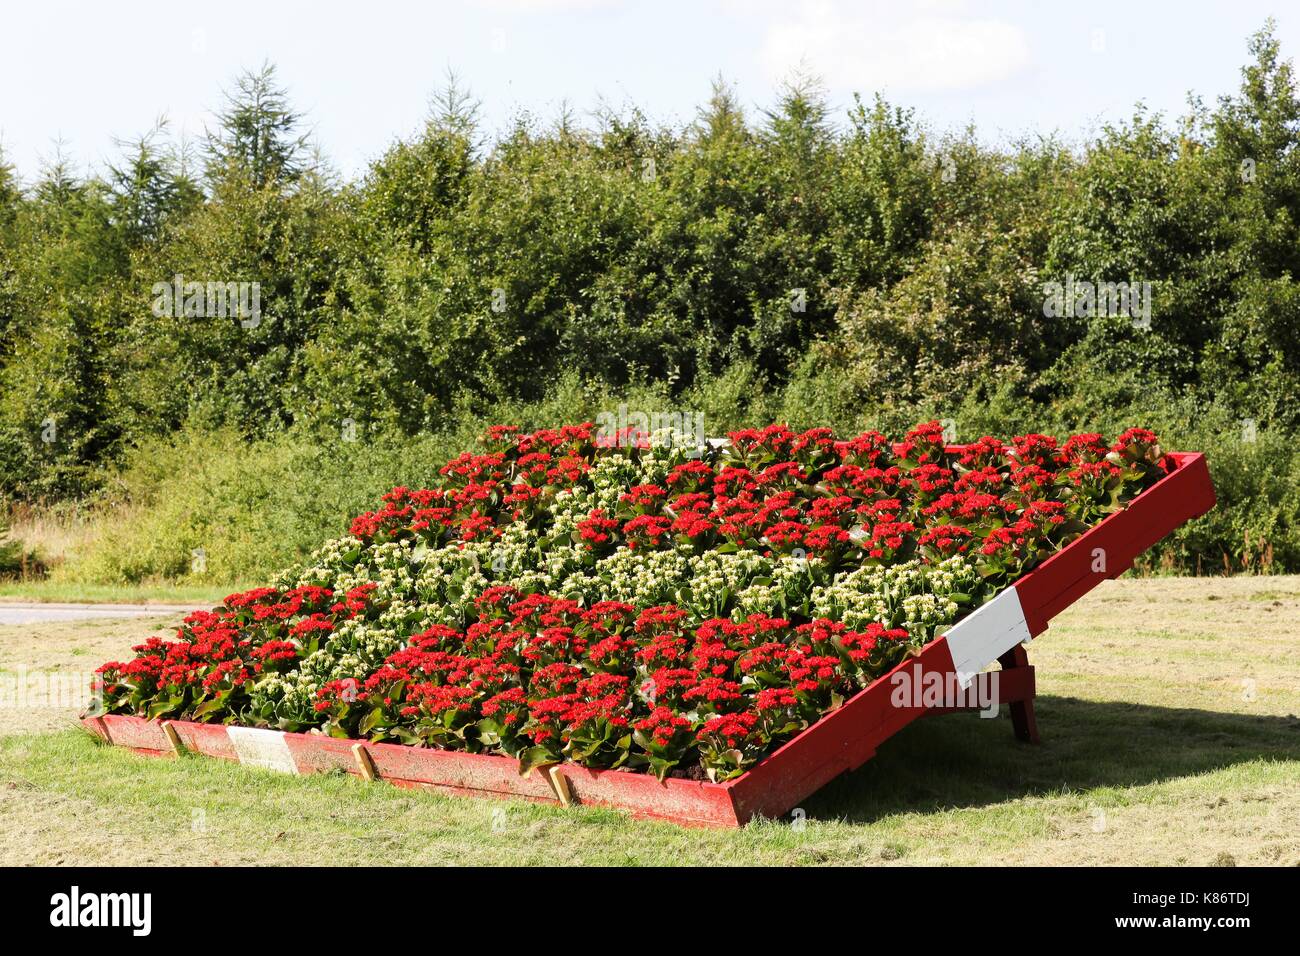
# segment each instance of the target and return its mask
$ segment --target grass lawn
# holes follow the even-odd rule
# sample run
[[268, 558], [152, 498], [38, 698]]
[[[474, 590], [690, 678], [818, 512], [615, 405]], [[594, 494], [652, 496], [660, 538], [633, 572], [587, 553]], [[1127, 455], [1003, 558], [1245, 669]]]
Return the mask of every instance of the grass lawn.
[[196, 607], [209, 607], [219, 603], [225, 596], [242, 589], [237, 585], [89, 585], [46, 580], [28, 582], [0, 581], [0, 601], [64, 603], [110, 603], [133, 604], [164, 603], [192, 604]]
[[[77, 707], [0, 707], [0, 864], [351, 864], [356, 863], [611, 864], [1300, 864], [1300, 581], [1299, 577], [1122, 580], [1105, 584], [1060, 617], [1029, 651], [1039, 677], [1039, 747], [1015, 742], [1008, 721], [958, 714], [919, 721], [885, 744], [876, 758], [806, 801], [803, 827], [786, 820], [755, 823], [739, 831], [709, 831], [633, 820], [618, 811], [436, 796], [338, 776], [287, 777], [204, 758], [150, 759], [99, 744], [73, 724]], [[0, 628], [0, 678], [30, 671], [85, 672], [173, 621], [161, 618]]]

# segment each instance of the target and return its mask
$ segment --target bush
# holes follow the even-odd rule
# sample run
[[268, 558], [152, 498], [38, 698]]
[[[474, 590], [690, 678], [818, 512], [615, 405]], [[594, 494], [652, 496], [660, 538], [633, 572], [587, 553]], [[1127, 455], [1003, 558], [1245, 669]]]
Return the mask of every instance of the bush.
[[10, 528], [4, 520], [0, 518], [0, 578], [18, 575], [24, 571], [26, 566], [24, 559], [26, 556], [23, 541], [9, 538]]
[[360, 436], [354, 441], [293, 434], [249, 444], [231, 429], [212, 431], [188, 428], [169, 439], [150, 442], [132, 451], [124, 468], [111, 479], [109, 498], [95, 507], [101, 531], [87, 548], [55, 572], [62, 581], [119, 584], [182, 578], [235, 582], [262, 577], [307, 553], [323, 538], [334, 534], [378, 492], [396, 483], [430, 481], [456, 437], [432, 435], [396, 440], [389, 436]]

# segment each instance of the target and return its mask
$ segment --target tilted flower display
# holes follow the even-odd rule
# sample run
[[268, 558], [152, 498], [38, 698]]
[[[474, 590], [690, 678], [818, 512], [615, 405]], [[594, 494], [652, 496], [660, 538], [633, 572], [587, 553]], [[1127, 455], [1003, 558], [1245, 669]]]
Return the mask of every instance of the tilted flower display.
[[461, 454], [442, 468], [439, 488], [395, 488], [337, 539], [265, 587], [229, 596], [219, 608], [189, 614], [172, 640], [148, 639], [132, 659], [99, 668], [98, 712], [296, 731], [517, 758], [522, 771], [556, 762], [720, 781], [736, 777], [1157, 481], [1172, 468], [1151, 431], [1131, 428], [1111, 444], [1095, 433], [1058, 440], [1039, 434], [946, 447], [939, 423], [929, 421], [894, 442], [873, 431], [842, 441], [826, 428], [795, 432], [781, 425], [729, 433], [728, 441], [697, 448], [670, 434], [601, 434], [589, 424], [530, 432], [500, 425], [487, 431], [482, 452]]

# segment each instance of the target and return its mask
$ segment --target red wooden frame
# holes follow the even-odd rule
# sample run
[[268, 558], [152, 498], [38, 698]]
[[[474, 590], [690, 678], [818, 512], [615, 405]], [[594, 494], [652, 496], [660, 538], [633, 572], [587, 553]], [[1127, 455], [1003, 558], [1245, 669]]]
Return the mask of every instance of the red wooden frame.
[[[302, 734], [118, 715], [84, 718], [83, 723], [106, 742], [156, 757], [191, 752], [297, 773], [339, 769], [366, 778], [460, 795], [493, 796], [618, 807], [637, 815], [691, 825], [736, 827], [757, 816], [779, 818], [837, 776], [861, 766], [884, 741], [922, 715], [956, 710], [960, 701], [896, 701], [893, 691], [904, 677], [920, 688], [929, 680], [947, 688], [958, 673], [949, 639], [956, 641], [956, 629], [935, 640], [733, 780], [721, 784], [672, 778], [660, 782], [646, 773], [592, 770], [568, 763], [521, 777], [514, 759]], [[1176, 468], [1129, 503], [1021, 578], [997, 598], [1011, 612], [1012, 627], [1000, 621], [984, 633], [967, 626], [982, 648], [1001, 663], [1002, 671], [978, 675], [978, 690], [1010, 705], [1013, 729], [1018, 739], [1037, 742], [1034, 671], [1020, 642], [1044, 632], [1050, 619], [1101, 582], [1124, 573], [1141, 553], [1184, 523], [1209, 511], [1216, 499], [1205, 458], [1198, 453], [1172, 453]]]

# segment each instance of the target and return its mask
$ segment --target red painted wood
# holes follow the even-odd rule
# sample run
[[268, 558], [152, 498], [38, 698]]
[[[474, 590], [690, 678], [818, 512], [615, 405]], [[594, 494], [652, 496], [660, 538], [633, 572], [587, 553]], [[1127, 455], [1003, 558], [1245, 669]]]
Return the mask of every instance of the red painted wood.
[[543, 771], [534, 772], [525, 777], [520, 775], [517, 761], [506, 756], [466, 754], [386, 743], [366, 743], [366, 748], [373, 758], [379, 777], [450, 788], [460, 791], [499, 791], [539, 799], [553, 799], [553, 793]]
[[[946, 642], [939, 639], [904, 661], [739, 777], [722, 784], [675, 779], [659, 782], [652, 775], [619, 771], [597, 771], [566, 763], [561, 768], [577, 804], [617, 807], [639, 816], [692, 825], [735, 827], [757, 816], [781, 817], [838, 775], [861, 765], [887, 739], [922, 715], [953, 711], [951, 706], [931, 707], [893, 700], [896, 676], [905, 673], [919, 687], [930, 673], [946, 678], [955, 668]], [[1213, 508], [1215, 495], [1204, 457], [1197, 453], [1173, 453], [1177, 468], [1135, 499], [1015, 583], [1031, 635], [1042, 634], [1051, 618], [1101, 582], [1127, 570], [1141, 553], [1175, 528]], [[520, 777], [515, 760], [503, 756], [466, 754], [383, 743], [363, 742], [381, 779], [399, 786], [424, 788], [457, 795], [516, 797], [533, 801], [558, 802], [543, 771]], [[1036, 680], [1022, 646], [1003, 654], [998, 697], [1011, 704], [1016, 736], [1037, 741], [1032, 706]], [[339, 770], [361, 775], [352, 746], [359, 742], [312, 734], [284, 734], [284, 739], [299, 773]], [[171, 747], [159, 723], [136, 717], [112, 715], [82, 721], [93, 732], [112, 743], [155, 756], [171, 755]], [[172, 721], [186, 750], [230, 760], [239, 759], [225, 726]], [[1095, 548], [1105, 549], [1105, 571], [1092, 571]]]
[[575, 800], [578, 804], [630, 809], [635, 815], [691, 825], [735, 827], [740, 824], [732, 793], [724, 786], [708, 782], [669, 778], [661, 782], [649, 774], [616, 770], [596, 771], [574, 764], [565, 763], [560, 769], [568, 781]]
[[[990, 696], [999, 704], [1032, 703], [1035, 692], [1034, 668], [1027, 664], [1009, 669], [1004, 665], [1003, 670], [980, 673], [973, 679], [983, 687], [977, 699], [989, 700]], [[970, 711], [979, 708], [966, 705], [954, 706], [930, 707], [926, 709], [926, 716], [939, 715], [962, 711]], [[1023, 654], [1023, 647], [1019, 645], [1013, 651], [1018, 650]], [[994, 689], [990, 689], [991, 683]]]
[[101, 718], [89, 718], [85, 723], [100, 721], [107, 729], [109, 742], [115, 745], [128, 747], [133, 749], [171, 752], [171, 746], [159, 722], [123, 715], [107, 715]]
[[[285, 733], [285, 740], [299, 773], [306, 774], [340, 770], [356, 776], [362, 776], [351, 748], [358, 741], [313, 734]], [[372, 750], [377, 745], [366, 742], [367, 748]]]
[[1034, 668], [1028, 664], [1027, 653], [1023, 645], [1017, 645], [999, 659], [1005, 680], [1017, 676], [1028, 678], [1027, 693], [1022, 693], [1017, 699], [1007, 698], [1012, 701], [1009, 708], [1015, 736], [1024, 742], [1036, 744], [1040, 742], [1034, 709], [1035, 684], [1034, 677]]
[[[1129, 503], [1124, 510], [1110, 516], [1017, 581], [1016, 586], [1031, 634], [1036, 636], [1046, 630], [1048, 621], [1104, 580], [1117, 577], [1131, 567], [1136, 557], [1179, 526], [1209, 511], [1215, 504], [1215, 494], [1204, 456], [1198, 453], [1173, 453], [1178, 467]], [[1095, 549], [1101, 549], [1105, 556], [1105, 571], [1093, 571]]]
[[82, 724], [92, 733], [107, 743], [111, 743], [112, 741], [103, 717], [82, 717]]
[[783, 745], [746, 773], [724, 785], [733, 789], [741, 823], [757, 815], [776, 819], [795, 808], [798, 803], [844, 771], [854, 770], [873, 755], [880, 743], [926, 712], [923, 706], [894, 706], [895, 675], [907, 669], [914, 686], [923, 687], [926, 673], [946, 675], [953, 671], [953, 662], [945, 641], [934, 641], [913, 658], [906, 659], [834, 711]]
[[177, 732], [183, 746], [186, 750], [232, 761], [238, 761], [238, 754], [230, 740], [226, 727], [220, 724], [208, 724], [180, 721], [170, 721], [171, 725]]
[[[558, 802], [543, 770], [521, 777], [517, 761], [504, 756], [468, 754], [362, 741], [373, 760], [380, 779], [399, 786], [429, 789], [450, 794], [508, 796], [543, 802]], [[660, 782], [651, 775], [620, 771], [595, 771], [572, 764], [562, 767], [577, 803], [626, 809], [639, 816], [696, 825], [735, 826], [739, 824], [729, 792], [718, 784], [675, 779]], [[337, 770], [360, 776], [352, 746], [359, 742], [314, 734], [285, 733], [283, 737], [299, 774]], [[172, 757], [170, 745], [159, 722], [123, 715], [103, 717], [113, 742], [144, 755]], [[171, 721], [187, 751], [228, 760], [239, 760], [224, 725]], [[83, 724], [102, 737], [100, 718], [84, 718]]]

